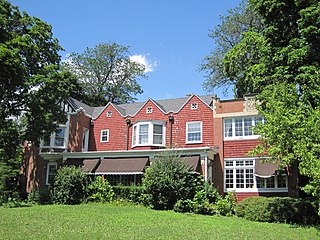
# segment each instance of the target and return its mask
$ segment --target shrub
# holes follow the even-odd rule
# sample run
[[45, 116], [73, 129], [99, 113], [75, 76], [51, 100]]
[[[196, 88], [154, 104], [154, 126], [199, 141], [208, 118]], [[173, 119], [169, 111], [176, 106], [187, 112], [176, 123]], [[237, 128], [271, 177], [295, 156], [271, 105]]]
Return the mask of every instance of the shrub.
[[236, 196], [234, 192], [228, 192], [226, 196], [225, 197], [218, 200], [215, 205], [216, 209], [216, 213], [225, 216], [230, 216], [235, 214], [235, 208], [237, 200], [236, 201]]
[[193, 201], [189, 199], [183, 200], [179, 199], [181, 200], [178, 200], [174, 206], [174, 211], [177, 212], [183, 212], [181, 213], [189, 212], [193, 212], [194, 201], [193, 203]]
[[127, 201], [140, 204], [144, 202], [144, 187], [140, 186], [113, 186], [113, 189], [115, 193], [116, 198], [119, 199], [127, 200]]
[[47, 204], [51, 203], [51, 195], [49, 190], [40, 188], [42, 189], [33, 189], [28, 195], [28, 203], [35, 204]]
[[88, 190], [88, 195], [89, 195], [87, 199], [90, 202], [108, 202], [112, 201], [114, 197], [114, 193], [113, 189], [107, 180], [108, 179], [104, 179], [100, 176], [97, 176], [94, 181], [92, 181], [87, 190]]
[[302, 224], [316, 224], [320, 223], [319, 215], [317, 213], [318, 205], [315, 200], [307, 199], [303, 199], [284, 197], [274, 197], [270, 198], [262, 197], [250, 197], [238, 203], [236, 207], [236, 212], [237, 216], [242, 217], [249, 220], [265, 222], [280, 222]]
[[53, 202], [57, 204], [78, 204], [82, 202], [87, 196], [88, 176], [84, 173], [78, 168], [74, 166], [64, 167], [58, 169], [54, 182], [53, 198]]
[[146, 191], [148, 204], [155, 209], [173, 209], [175, 203], [179, 200], [192, 199], [197, 189], [201, 186], [202, 182], [198, 176], [190, 172], [185, 164], [178, 160], [177, 156], [168, 154], [162, 156], [156, 161], [147, 169], [143, 179], [143, 185]]
[[214, 205], [210, 203], [206, 195], [206, 192], [203, 190], [199, 190], [201, 191], [197, 191], [193, 199], [193, 212], [199, 214], [209, 215], [213, 215], [214, 213]]
[[215, 187], [210, 182], [206, 181], [205, 183], [204, 181], [203, 190], [204, 190], [206, 199], [208, 199], [209, 203], [215, 203], [222, 198], [221, 196]]

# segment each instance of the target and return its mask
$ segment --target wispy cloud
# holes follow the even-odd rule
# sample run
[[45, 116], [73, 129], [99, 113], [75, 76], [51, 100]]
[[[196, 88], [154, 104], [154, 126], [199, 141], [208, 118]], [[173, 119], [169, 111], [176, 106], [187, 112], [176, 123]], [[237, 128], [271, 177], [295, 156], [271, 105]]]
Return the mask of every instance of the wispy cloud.
[[153, 72], [156, 66], [157, 66], [157, 62], [156, 60], [152, 60], [148, 59], [146, 55], [138, 54], [140, 55], [136, 54], [138, 55], [134, 55], [130, 56], [130, 60], [137, 62], [144, 65], [145, 67], [145, 73], [152, 72]]

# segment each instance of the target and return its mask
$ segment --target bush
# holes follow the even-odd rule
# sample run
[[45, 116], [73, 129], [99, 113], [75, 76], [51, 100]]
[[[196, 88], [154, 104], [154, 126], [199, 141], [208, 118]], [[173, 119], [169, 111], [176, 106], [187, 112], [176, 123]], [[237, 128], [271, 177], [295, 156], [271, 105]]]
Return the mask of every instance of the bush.
[[194, 195], [197, 190], [202, 184], [201, 177], [190, 172], [185, 164], [178, 160], [177, 156], [167, 154], [162, 156], [156, 161], [147, 169], [143, 179], [143, 185], [148, 196], [146, 198], [148, 202], [145, 204], [149, 204], [152, 208], [160, 210], [167, 209], [173, 209], [175, 203], [179, 200], [192, 199]]
[[215, 213], [214, 208], [214, 204], [211, 204], [208, 199], [204, 190], [199, 190], [201, 191], [197, 191], [193, 199], [193, 212], [199, 214], [209, 215], [213, 215]]
[[145, 192], [144, 187], [140, 186], [113, 186], [113, 189], [115, 193], [116, 198], [119, 199], [127, 200], [127, 201], [135, 203], [140, 204], [144, 202], [144, 194]]
[[28, 195], [28, 203], [35, 204], [47, 204], [51, 203], [51, 195], [49, 191], [50, 190], [44, 189], [33, 189]]
[[114, 192], [111, 186], [107, 180], [108, 179], [104, 179], [100, 176], [97, 176], [94, 181], [92, 181], [90, 185], [88, 187], [88, 193], [89, 197], [86, 199], [90, 202], [100, 202], [104, 203], [105, 202], [109, 202], [113, 200], [114, 196]]
[[57, 204], [80, 204], [87, 196], [88, 176], [84, 173], [78, 168], [74, 166], [64, 167], [58, 169], [54, 182], [53, 198], [53, 202]]
[[203, 191], [204, 189], [206, 199], [208, 199], [209, 203], [215, 203], [219, 200], [222, 199], [221, 195], [219, 193], [216, 188], [212, 185], [212, 183], [206, 181], [203, 186]]
[[194, 202], [192, 200], [188, 199], [184, 200], [178, 200], [174, 206], [174, 211], [177, 212], [183, 212], [181, 213], [189, 212], [193, 212], [193, 210]]
[[235, 208], [237, 200], [234, 192], [228, 192], [226, 196], [225, 197], [218, 200], [215, 205], [216, 207], [216, 213], [225, 216], [230, 216], [235, 214]]
[[265, 222], [279, 222], [301, 224], [305, 225], [316, 224], [320, 223], [318, 212], [317, 214], [318, 205], [316, 201], [309, 199], [303, 199], [284, 197], [274, 197], [270, 198], [262, 197], [250, 197], [238, 203], [236, 207], [236, 212], [237, 216], [242, 217], [249, 220]]

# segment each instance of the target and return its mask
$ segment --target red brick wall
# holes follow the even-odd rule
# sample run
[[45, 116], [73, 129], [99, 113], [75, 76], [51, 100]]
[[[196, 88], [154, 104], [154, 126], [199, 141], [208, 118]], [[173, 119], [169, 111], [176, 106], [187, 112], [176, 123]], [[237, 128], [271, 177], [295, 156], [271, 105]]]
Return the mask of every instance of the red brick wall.
[[[177, 148], [200, 147], [214, 146], [213, 139], [213, 126], [212, 109], [202, 102], [198, 97], [194, 96], [188, 102], [178, 113], [172, 114], [174, 118], [174, 122], [172, 128], [172, 137], [173, 147]], [[112, 105], [109, 105], [98, 118], [94, 120], [93, 131], [90, 138], [90, 150], [99, 151], [126, 150], [127, 142], [127, 130], [126, 119], [120, 115]], [[170, 113], [165, 115], [150, 99], [135, 116], [130, 118], [132, 124], [139, 120], [161, 120], [166, 121], [166, 147], [170, 147], [170, 124], [168, 120]], [[202, 121], [203, 134], [202, 137], [202, 143], [198, 144], [186, 144], [186, 123], [191, 121]], [[133, 149], [138, 150], [156, 148], [151, 146], [141, 147], [136, 147], [132, 148], [132, 133], [133, 127], [131, 126], [129, 130], [129, 150]], [[100, 134], [102, 129], [109, 129], [109, 142], [105, 143], [100, 143]], [[190, 109], [191, 103], [198, 103], [198, 109], [192, 110]], [[146, 108], [153, 107], [153, 113], [146, 113]], [[112, 111], [112, 117], [106, 117], [107, 111]]]
[[237, 200], [238, 202], [244, 200], [246, 198], [256, 196], [273, 197], [277, 196], [281, 197], [285, 197], [288, 196], [288, 193], [284, 192], [244, 192], [240, 193], [236, 193]]
[[249, 156], [248, 156], [248, 152], [254, 149], [258, 143], [258, 140], [227, 140], [229, 141], [224, 141], [224, 158], [228, 158], [243, 157], [251, 157]]
[[244, 102], [246, 102], [242, 99], [237, 99], [239, 100], [224, 101], [220, 101], [216, 102], [215, 106], [215, 110], [216, 114], [221, 114], [239, 112], [243, 112], [244, 108]]
[[82, 112], [80, 112], [75, 115], [70, 115], [69, 130], [68, 149], [69, 152], [81, 152], [82, 150], [82, 146], [83, 132], [84, 128], [90, 130], [90, 124], [91, 118], [87, 116]]

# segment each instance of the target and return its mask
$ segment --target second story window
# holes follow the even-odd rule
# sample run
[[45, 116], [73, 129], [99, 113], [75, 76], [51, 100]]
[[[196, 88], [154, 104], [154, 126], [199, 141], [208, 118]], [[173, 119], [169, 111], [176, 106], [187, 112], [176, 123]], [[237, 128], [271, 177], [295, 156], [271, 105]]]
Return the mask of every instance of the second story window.
[[164, 146], [165, 144], [165, 122], [163, 121], [146, 121], [144, 122], [139, 122], [135, 123], [133, 127], [132, 142], [133, 147], [138, 146]]
[[42, 148], [65, 148], [67, 144], [66, 145], [67, 134], [66, 127], [64, 126], [60, 126], [56, 131], [49, 136], [43, 139], [41, 145]]
[[254, 116], [256, 117], [248, 117], [234, 118], [230, 118], [224, 119], [224, 138], [225, 140], [232, 139], [247, 139], [258, 138], [259, 136], [254, 133], [254, 127], [261, 123], [265, 123], [263, 118], [259, 116]]
[[198, 121], [200, 122], [187, 122], [186, 127], [186, 143], [202, 143], [202, 122]]
[[109, 130], [105, 129], [107, 130], [101, 130], [100, 142], [109, 142]]
[[191, 109], [194, 110], [194, 109], [198, 109], [198, 103], [192, 103], [191, 105]]

